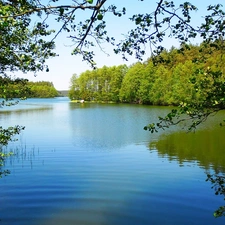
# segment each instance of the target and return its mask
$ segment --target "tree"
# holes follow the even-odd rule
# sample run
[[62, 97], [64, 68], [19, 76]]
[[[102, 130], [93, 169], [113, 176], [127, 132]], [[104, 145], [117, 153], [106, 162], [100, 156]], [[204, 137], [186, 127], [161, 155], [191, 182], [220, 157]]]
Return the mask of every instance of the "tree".
[[127, 102], [131, 103], [133, 102], [137, 102], [141, 101], [141, 100], [138, 95], [138, 91], [140, 88], [140, 84], [143, 73], [142, 75], [142, 69], [143, 65], [141, 63], [137, 63], [137, 64], [132, 65], [128, 70], [123, 80], [120, 92], [120, 98], [122, 102]]
[[31, 92], [27, 94], [26, 97], [31, 98], [53, 98], [58, 96], [59, 94], [55, 88], [53, 84], [54, 83], [44, 81], [40, 81], [38, 82], [28, 82], [27, 87], [30, 91]]
[[[20, 1], [0, 1], [0, 63], [0, 72], [1, 76], [6, 74], [8, 72], [17, 71], [19, 70], [25, 72], [31, 71], [36, 72], [40, 70], [49, 69], [45, 64], [45, 60], [50, 57], [55, 56], [55, 53], [53, 53], [54, 43], [51, 41], [47, 41], [43, 39], [54, 31], [50, 30], [47, 30], [47, 25], [44, 21], [33, 24], [31, 24], [31, 13], [28, 11], [34, 7], [33, 1]], [[17, 15], [16, 17], [13, 15]]]
[[110, 100], [114, 102], [119, 102], [120, 100], [119, 95], [122, 84], [122, 82], [124, 78], [126, 73], [127, 73], [128, 67], [125, 65], [120, 65], [118, 66], [114, 66], [108, 69], [111, 76], [110, 84]]
[[77, 100], [81, 99], [89, 101], [100, 101], [109, 102], [107, 101], [119, 102], [119, 94], [123, 79], [127, 70], [127, 66], [123, 65], [118, 66], [108, 67], [105, 66], [92, 71], [88, 70], [82, 73], [81, 73], [79, 77], [75, 74], [71, 77], [71, 84], [69, 94], [70, 100]]
[[[50, 57], [55, 56], [55, 53], [53, 53], [54, 43], [44, 40], [44, 36], [50, 35], [53, 31], [47, 31], [47, 26], [44, 22], [35, 24], [30, 30], [31, 20], [29, 10], [33, 8], [34, 6], [33, 2], [29, 1], [0, 1], [0, 94], [3, 99], [0, 103], [0, 107], [11, 105], [17, 103], [11, 101], [13, 97], [17, 96], [22, 98], [26, 96], [28, 89], [24, 88], [24, 84], [28, 81], [27, 80], [16, 78], [12, 78], [9, 74], [10, 72], [14, 72], [19, 70], [25, 72], [31, 71], [35, 73], [41, 70], [48, 69], [47, 65], [45, 64], [45, 60]], [[2, 151], [2, 146], [7, 145], [9, 141], [14, 141], [13, 136], [20, 133], [25, 127], [16, 125], [15, 127], [9, 127], [7, 130], [0, 126], [0, 148]], [[1, 160], [7, 155], [1, 152]], [[17, 86], [17, 88], [13, 90], [11, 89], [12, 85]], [[13, 17], [16, 13], [17, 17]]]
[[78, 77], [77, 74], [73, 74], [73, 76], [71, 78], [70, 83], [70, 87], [68, 95], [71, 100], [76, 99], [80, 99], [80, 90], [78, 81]]

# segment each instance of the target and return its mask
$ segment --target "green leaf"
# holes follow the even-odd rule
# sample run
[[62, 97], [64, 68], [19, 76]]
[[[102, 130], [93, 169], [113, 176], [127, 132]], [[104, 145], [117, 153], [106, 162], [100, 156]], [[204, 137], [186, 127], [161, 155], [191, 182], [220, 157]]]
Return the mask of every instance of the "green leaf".
[[102, 14], [98, 14], [97, 18], [98, 20], [102, 20], [103, 19], [103, 15]]
[[60, 16], [62, 16], [64, 12], [64, 8], [60, 8], [59, 10], [60, 14]]

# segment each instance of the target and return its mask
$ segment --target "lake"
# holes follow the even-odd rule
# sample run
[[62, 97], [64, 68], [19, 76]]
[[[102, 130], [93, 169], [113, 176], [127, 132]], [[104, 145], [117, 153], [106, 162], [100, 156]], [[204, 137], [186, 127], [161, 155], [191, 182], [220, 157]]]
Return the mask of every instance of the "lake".
[[57, 98], [53, 99], [28, 99], [15, 106], [0, 109], [0, 124], [5, 127], [16, 125], [23, 125], [27, 128], [19, 136], [18, 141], [9, 145], [7, 150], [14, 151], [15, 155], [7, 160], [4, 167], [12, 172], [0, 180], [0, 225], [57, 225], [61, 224], [92, 225], [135, 225], [139, 224], [166, 225], [225, 225], [225, 217], [214, 218], [213, 213], [218, 207], [224, 205], [223, 196], [216, 196], [210, 182], [205, 182], [207, 173], [225, 173], [224, 140], [225, 129], [218, 125], [220, 120], [225, 118], [225, 112], [221, 113], [212, 118], [195, 133], [183, 133], [181, 127], [174, 127], [170, 130], [153, 134], [143, 130], [144, 126], [156, 120], [159, 115], [164, 115], [171, 109], [167, 107], [159, 107], [123, 104], [82, 104], [70, 102], [68, 98]]

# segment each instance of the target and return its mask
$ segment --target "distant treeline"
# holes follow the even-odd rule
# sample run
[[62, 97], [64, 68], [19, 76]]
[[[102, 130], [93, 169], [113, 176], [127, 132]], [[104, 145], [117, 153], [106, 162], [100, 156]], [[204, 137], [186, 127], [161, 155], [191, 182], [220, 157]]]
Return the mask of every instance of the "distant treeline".
[[57, 90], [55, 88], [52, 82], [41, 81], [39, 82], [28, 82], [28, 87], [30, 90], [30, 95], [26, 97], [35, 98], [50, 98], [57, 97], [59, 94]]
[[[224, 69], [225, 61], [222, 52], [218, 50], [219, 41], [210, 44], [192, 45], [183, 45], [179, 48], [172, 48], [168, 51], [163, 51], [159, 56], [150, 58], [144, 63], [139, 62], [128, 67], [124, 65], [109, 67], [103, 67], [95, 70], [82, 72], [79, 77], [75, 73], [71, 79], [71, 84], [69, 92], [70, 99], [81, 99], [89, 101], [105, 101], [122, 102], [146, 104], [159, 105], [177, 105], [181, 102], [200, 102], [205, 99], [206, 95], [214, 88], [215, 79], [224, 79], [221, 75]], [[219, 71], [216, 78], [208, 76], [207, 71]]]
[[62, 97], [67, 97], [68, 95], [68, 90], [59, 90], [61, 91], [57, 91], [59, 92], [59, 96]]
[[59, 96], [58, 92], [55, 88], [52, 82], [43, 81], [35, 82], [31, 82], [26, 79], [15, 79], [15, 80], [7, 78], [2, 78], [1, 76], [0, 81], [1, 79], [0, 88], [0, 98], [4, 98], [8, 99], [13, 98], [51, 98]]

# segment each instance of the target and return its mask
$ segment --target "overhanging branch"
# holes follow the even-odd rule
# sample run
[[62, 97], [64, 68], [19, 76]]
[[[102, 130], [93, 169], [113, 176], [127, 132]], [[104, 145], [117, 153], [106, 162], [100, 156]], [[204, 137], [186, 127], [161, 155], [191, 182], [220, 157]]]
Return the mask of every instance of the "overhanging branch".
[[37, 7], [30, 10], [24, 11], [24, 12], [13, 15], [10, 15], [0, 16], [0, 19], [15, 18], [20, 17], [22, 16], [31, 14], [35, 12], [39, 12], [43, 11], [47, 13], [48, 14], [50, 10], [65, 9], [71, 9], [75, 10], [79, 9], [86, 10], [84, 9], [94, 10], [98, 10], [103, 6], [106, 1], [107, 0], [101, 0], [103, 1], [98, 1], [96, 5], [86, 5], [82, 4], [78, 5], [69, 5], [51, 6]]

